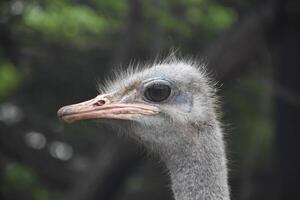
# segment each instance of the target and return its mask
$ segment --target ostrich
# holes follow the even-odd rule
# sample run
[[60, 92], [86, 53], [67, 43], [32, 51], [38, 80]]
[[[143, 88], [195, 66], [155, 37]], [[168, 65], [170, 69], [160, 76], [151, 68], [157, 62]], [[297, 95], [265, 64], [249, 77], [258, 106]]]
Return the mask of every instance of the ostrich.
[[212, 82], [208, 77], [202, 65], [192, 61], [175, 58], [151, 64], [144, 69], [134, 70], [119, 75], [116, 80], [108, 82], [107, 86], [102, 89], [103, 93], [88, 101], [59, 108], [58, 116], [67, 123], [83, 120], [95, 120], [107, 123], [120, 128], [131, 137], [146, 146], [149, 151], [157, 153], [166, 166], [169, 172], [173, 194], [176, 200], [230, 200], [229, 189], [227, 179], [227, 168], [222, 129], [217, 114], [216, 98]]

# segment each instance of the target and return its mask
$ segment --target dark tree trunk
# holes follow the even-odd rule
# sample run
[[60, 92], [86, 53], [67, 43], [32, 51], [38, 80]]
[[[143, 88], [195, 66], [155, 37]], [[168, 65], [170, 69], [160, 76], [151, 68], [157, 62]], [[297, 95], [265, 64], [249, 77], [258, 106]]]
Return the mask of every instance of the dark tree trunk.
[[300, 171], [300, 147], [299, 143], [300, 139], [300, 98], [299, 100], [300, 92], [300, 38], [300, 2], [297, 0], [283, 0], [278, 3], [277, 18], [274, 23], [273, 36], [276, 32], [274, 40], [275, 42], [273, 48], [274, 52], [273, 57], [274, 67], [275, 65], [274, 76], [274, 89], [279, 88], [281, 92], [275, 96], [275, 120], [277, 136], [277, 150], [279, 157], [279, 167], [280, 199], [298, 199], [300, 193], [299, 189]]

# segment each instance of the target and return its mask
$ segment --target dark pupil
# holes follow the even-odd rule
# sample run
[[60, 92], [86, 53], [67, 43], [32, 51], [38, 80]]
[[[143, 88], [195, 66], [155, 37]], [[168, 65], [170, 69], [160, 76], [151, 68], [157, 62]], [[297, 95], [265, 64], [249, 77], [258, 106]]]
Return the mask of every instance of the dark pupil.
[[168, 85], [160, 84], [154, 84], [148, 88], [145, 92], [145, 97], [149, 100], [155, 102], [160, 102], [168, 98], [171, 92], [171, 90], [169, 86]]

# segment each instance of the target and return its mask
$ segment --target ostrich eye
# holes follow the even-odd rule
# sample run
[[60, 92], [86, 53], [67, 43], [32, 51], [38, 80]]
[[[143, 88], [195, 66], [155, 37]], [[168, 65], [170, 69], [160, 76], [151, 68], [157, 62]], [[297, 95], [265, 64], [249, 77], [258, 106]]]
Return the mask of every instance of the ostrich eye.
[[171, 90], [170, 86], [165, 84], [159, 83], [154, 83], [145, 90], [144, 95], [147, 100], [154, 102], [160, 102], [166, 99], [170, 96], [171, 92]]

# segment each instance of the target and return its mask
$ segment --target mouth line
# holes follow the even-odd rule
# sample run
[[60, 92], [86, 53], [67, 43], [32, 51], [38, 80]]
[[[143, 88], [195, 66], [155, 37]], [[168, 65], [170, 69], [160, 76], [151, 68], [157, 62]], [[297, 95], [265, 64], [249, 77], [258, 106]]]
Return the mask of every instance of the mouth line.
[[74, 111], [70, 113], [60, 113], [59, 112], [58, 117], [62, 118], [66, 116], [76, 115], [78, 114], [82, 114], [99, 111], [105, 111], [110, 110], [112, 111], [120, 109], [120, 110], [123, 109], [129, 108], [134, 109], [139, 109], [144, 111], [147, 112], [147, 111], [152, 112], [159, 112], [158, 108], [154, 109], [155, 107], [152, 106], [148, 108], [147, 107], [143, 105], [141, 106], [137, 104], [127, 104], [121, 105], [123, 104], [119, 104], [117, 105], [109, 105], [97, 107], [96, 106], [92, 109], [80, 111]]
[[114, 119], [129, 120], [133, 118], [134, 116], [139, 115], [154, 115], [159, 113], [159, 109], [153, 106], [144, 105], [132, 104], [113, 104], [111, 105], [101, 106], [92, 108], [87, 110], [75, 110], [72, 112], [60, 112], [58, 115], [59, 118], [68, 123], [71, 123], [77, 121], [83, 120], [104, 119]]

